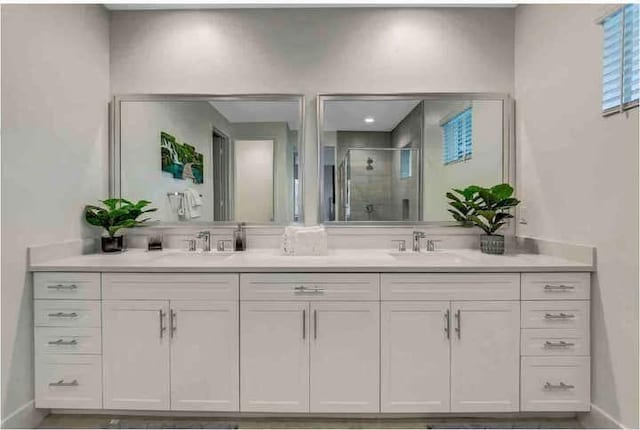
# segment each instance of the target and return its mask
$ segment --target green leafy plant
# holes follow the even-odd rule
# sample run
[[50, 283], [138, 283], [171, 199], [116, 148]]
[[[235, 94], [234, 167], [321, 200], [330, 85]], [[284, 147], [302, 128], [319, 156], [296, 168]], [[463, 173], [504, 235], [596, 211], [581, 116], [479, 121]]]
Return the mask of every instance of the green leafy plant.
[[488, 235], [493, 235], [505, 224], [507, 219], [514, 217], [508, 211], [517, 205], [521, 202], [513, 196], [513, 189], [509, 184], [503, 183], [494, 186], [490, 188], [485, 188], [473, 185], [461, 190], [455, 189], [453, 190], [456, 194], [449, 192], [445, 195], [451, 200], [449, 203], [454, 209], [448, 209], [455, 219], [466, 225], [474, 225], [480, 228]]
[[110, 237], [114, 237], [120, 229], [138, 227], [144, 225], [151, 218], [138, 219], [142, 214], [152, 212], [157, 210], [157, 208], [145, 208], [152, 202], [144, 200], [140, 200], [135, 204], [125, 199], [119, 199], [114, 198], [101, 201], [105, 207], [101, 207], [93, 205], [86, 205], [84, 210], [85, 216], [85, 220], [92, 225], [104, 228]]

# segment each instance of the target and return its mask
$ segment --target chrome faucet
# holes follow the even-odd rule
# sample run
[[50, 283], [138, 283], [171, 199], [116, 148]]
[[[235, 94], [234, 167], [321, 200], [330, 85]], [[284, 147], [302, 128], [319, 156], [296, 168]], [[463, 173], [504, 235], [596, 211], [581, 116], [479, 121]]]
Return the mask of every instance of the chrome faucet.
[[420, 250], [420, 241], [421, 239], [426, 237], [424, 232], [420, 231], [413, 231], [413, 246], [412, 248], [413, 252], [419, 252]]
[[196, 237], [199, 239], [203, 239], [203, 251], [206, 252], [210, 252], [211, 250], [211, 235], [210, 231], [202, 231], [198, 233]]

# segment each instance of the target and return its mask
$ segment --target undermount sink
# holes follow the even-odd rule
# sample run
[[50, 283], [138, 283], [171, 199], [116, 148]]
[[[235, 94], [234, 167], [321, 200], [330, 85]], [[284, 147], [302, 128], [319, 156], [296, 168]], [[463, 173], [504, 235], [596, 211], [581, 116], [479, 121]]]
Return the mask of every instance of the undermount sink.
[[434, 262], [436, 261], [440, 263], [459, 263], [464, 261], [464, 259], [455, 253], [447, 251], [440, 251], [418, 252], [406, 251], [404, 252], [391, 252], [388, 254], [397, 260], [411, 262]]

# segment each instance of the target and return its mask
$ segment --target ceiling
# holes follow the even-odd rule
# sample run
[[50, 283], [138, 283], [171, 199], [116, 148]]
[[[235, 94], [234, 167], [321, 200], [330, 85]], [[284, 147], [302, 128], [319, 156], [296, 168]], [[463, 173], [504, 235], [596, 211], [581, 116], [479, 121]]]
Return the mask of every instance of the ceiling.
[[431, 3], [427, 0], [405, 0], [399, 3], [388, 0], [351, 0], [345, 3], [338, 0], [316, 0], [308, 1], [300, 0], [291, 2], [267, 0], [255, 0], [251, 1], [243, 0], [209, 0], [205, 3], [153, 3], [149, 2], [133, 3], [102, 3], [107, 9], [116, 11], [153, 10], [186, 10], [209, 9], [231, 9], [254, 8], [343, 8], [357, 7], [367, 8], [432, 7], [438, 7], [507, 8], [515, 8], [517, 3], [507, 3], [501, 4], [497, 3], [481, 4], [468, 3], [463, 0], [455, 0], [450, 3]]
[[[405, 118], [420, 101], [416, 99], [409, 100], [379, 100], [357, 101], [326, 101], [324, 105], [324, 120], [323, 131], [335, 131], [339, 130], [348, 131], [390, 131], [394, 129], [401, 120]], [[367, 123], [363, 120], [367, 117], [373, 117], [374, 123]]]
[[223, 115], [228, 120], [233, 123], [252, 122], [287, 122], [290, 130], [298, 130], [300, 126], [299, 102], [283, 101], [210, 101], [209, 103]]

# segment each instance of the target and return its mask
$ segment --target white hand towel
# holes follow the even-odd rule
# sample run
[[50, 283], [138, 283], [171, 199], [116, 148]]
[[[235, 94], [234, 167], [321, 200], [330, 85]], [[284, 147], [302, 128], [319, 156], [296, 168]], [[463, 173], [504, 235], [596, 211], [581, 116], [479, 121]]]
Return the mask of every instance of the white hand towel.
[[[201, 216], [201, 211], [202, 199], [197, 191], [188, 188], [183, 191], [186, 203], [186, 207], [185, 216], [188, 218], [197, 218]], [[200, 201], [200, 203], [197, 202]]]

